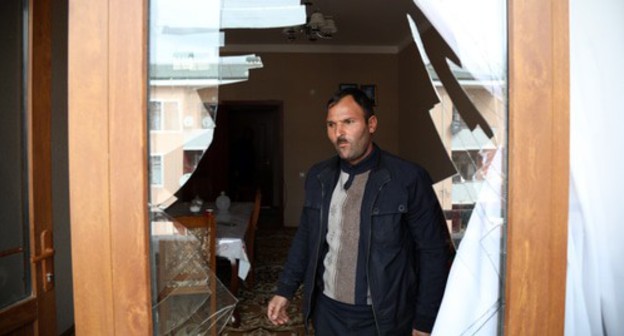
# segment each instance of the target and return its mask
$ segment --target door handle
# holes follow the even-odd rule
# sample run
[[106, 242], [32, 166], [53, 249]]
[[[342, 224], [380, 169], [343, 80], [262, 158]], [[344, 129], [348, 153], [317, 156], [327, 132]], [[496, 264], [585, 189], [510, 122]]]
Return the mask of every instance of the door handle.
[[39, 255], [35, 256], [34, 255], [31, 259], [33, 263], [36, 263], [46, 259], [49, 258], [53, 257], [55, 252], [52, 248], [45, 248], [43, 252]]
[[32, 256], [31, 261], [33, 263], [37, 263], [42, 262], [42, 268], [41, 272], [42, 276], [42, 281], [44, 292], [50, 291], [54, 286], [54, 278], [53, 257], [55, 253], [53, 246], [52, 232], [49, 230], [43, 230], [40, 235], [41, 249], [41, 254]]

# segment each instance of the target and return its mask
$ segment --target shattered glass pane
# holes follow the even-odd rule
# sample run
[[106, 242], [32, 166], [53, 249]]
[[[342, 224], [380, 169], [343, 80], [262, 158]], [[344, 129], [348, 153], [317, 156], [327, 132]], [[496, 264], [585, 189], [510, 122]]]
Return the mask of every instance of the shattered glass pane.
[[151, 2], [150, 24], [149, 87], [150, 88], [148, 117], [151, 178], [150, 203], [156, 205], [171, 201], [175, 193], [190, 175], [196, 166], [201, 156], [211, 143], [216, 125], [218, 86], [224, 79], [220, 73], [221, 63], [219, 55], [219, 47], [223, 45], [223, 34], [220, 30], [220, 1], [185, 1], [183, 5], [175, 1], [167, 0], [156, 0]]
[[217, 123], [219, 86], [247, 81], [250, 70], [263, 67], [261, 59], [255, 55], [220, 56], [219, 49], [224, 45], [223, 20], [231, 21], [225, 26], [236, 26], [231, 17], [233, 12], [241, 14], [247, 10], [250, 14], [248, 24], [253, 24], [253, 7], [243, 1], [209, 1], [189, 0], [182, 4], [173, 0], [153, 0], [151, 4], [150, 24], [149, 95], [148, 127], [150, 132], [150, 159], [160, 161], [156, 164], [151, 163], [152, 185], [150, 191], [150, 203], [165, 207], [177, 200], [176, 193], [187, 181], [199, 163], [201, 158], [212, 142]]
[[437, 179], [436, 190], [445, 211], [450, 232], [458, 250], [448, 281], [444, 299], [433, 331], [433, 335], [495, 335], [502, 332], [502, 315], [503, 299], [500, 285], [504, 283], [504, 231], [506, 220], [507, 157], [506, 152], [507, 125], [506, 30], [506, 10], [504, 2], [486, 0], [471, 2], [453, 0], [441, 1], [414, 0], [415, 8], [407, 17], [415, 44], [421, 57], [417, 62], [422, 62], [427, 70], [429, 81], [437, 96], [437, 101], [430, 111], [431, 118], [454, 167], [455, 174]]
[[214, 330], [215, 334], [222, 330], [229, 321], [234, 310], [237, 300], [217, 277], [214, 271], [209, 267], [205, 253], [206, 249], [204, 242], [206, 236], [201, 234], [203, 229], [189, 229], [157, 208], [153, 208], [151, 214], [153, 280], [153, 313], [156, 335], [202, 335]]
[[[207, 263], [206, 233], [201, 228], [189, 229], [163, 211], [181, 206], [186, 212], [191, 204], [203, 204], [198, 188], [205, 188], [191, 179], [202, 165], [209, 165], [207, 153], [213, 140], [218, 123], [219, 86], [247, 81], [251, 70], [263, 67], [261, 58], [253, 54], [221, 56], [220, 49], [224, 44], [224, 28], [264, 28], [297, 25], [305, 22], [305, 8], [296, 0], [273, 0], [262, 2], [243, 0], [151, 0], [150, 5], [149, 34], [149, 99], [147, 115], [149, 135], [149, 172], [150, 180], [149, 203], [152, 221], [151, 225], [153, 314], [154, 330], [158, 335], [193, 335], [218, 334], [229, 320], [237, 303], [236, 299], [215, 275], [216, 270]], [[226, 228], [222, 224], [217, 233], [228, 238], [231, 249], [239, 254], [226, 256], [231, 262], [240, 263], [239, 276], [250, 269], [244, 250], [244, 232], [250, 218], [250, 210], [243, 214], [244, 224]], [[236, 233], [238, 227], [243, 232], [232, 238], [223, 232]], [[183, 189], [193, 200], [180, 197]], [[225, 239], [221, 239], [212, 247], [222, 247]]]

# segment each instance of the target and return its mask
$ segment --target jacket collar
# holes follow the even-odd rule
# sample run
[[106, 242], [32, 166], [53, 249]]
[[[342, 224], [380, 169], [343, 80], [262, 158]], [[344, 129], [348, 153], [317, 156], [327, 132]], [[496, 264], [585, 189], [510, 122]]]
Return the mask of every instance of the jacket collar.
[[[391, 176], [384, 163], [384, 157], [386, 153], [374, 143], [375, 151], [378, 153], [374, 156], [376, 161], [372, 166], [371, 172], [369, 176], [369, 181], [372, 183], [371, 186], [376, 188], [391, 180]], [[317, 175], [317, 177], [320, 182], [333, 188], [337, 179], [340, 169], [341, 160], [337, 154], [329, 160], [325, 166]]]

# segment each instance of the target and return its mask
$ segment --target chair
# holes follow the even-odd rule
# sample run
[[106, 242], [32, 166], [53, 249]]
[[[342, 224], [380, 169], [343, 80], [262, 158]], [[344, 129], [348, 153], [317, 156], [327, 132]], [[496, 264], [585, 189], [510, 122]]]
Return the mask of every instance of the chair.
[[[162, 241], [160, 245], [161, 253], [162, 263], [179, 263], [184, 256], [195, 255], [198, 251], [201, 255], [198, 260], [188, 263], [188, 267], [181, 269], [172, 267], [166, 269], [175, 270], [173, 274], [168, 275], [170, 285], [165, 287], [159, 294], [159, 302], [168, 296], [209, 295], [209, 305], [206, 311], [211, 315], [208, 326], [216, 325], [217, 313], [217, 293], [216, 264], [216, 219], [212, 216], [198, 216], [177, 216], [175, 220], [194, 233], [199, 242], [194, 244], [188, 241]], [[210, 327], [210, 335], [216, 335], [217, 327]], [[176, 330], [186, 327], [184, 325], [176, 326]], [[208, 269], [208, 274], [204, 272], [206, 265]], [[167, 309], [162, 313], [170, 314]], [[196, 266], [203, 262], [204, 266]], [[208, 281], [205, 283], [206, 275]]]
[[249, 275], [246, 282], [249, 288], [253, 287], [255, 280], [255, 271], [254, 254], [255, 250], [254, 246], [255, 240], [255, 235], [257, 228], [257, 224], [259, 216], [261, 205], [261, 201], [262, 197], [260, 189], [257, 189], [255, 195], [253, 208], [245, 238], [245, 241], [248, 258], [251, 265]]
[[214, 272], [216, 269], [216, 221], [214, 216], [194, 215], [190, 216], [179, 216], [174, 219], [192, 231], [197, 236], [201, 243], [202, 253], [209, 268]]

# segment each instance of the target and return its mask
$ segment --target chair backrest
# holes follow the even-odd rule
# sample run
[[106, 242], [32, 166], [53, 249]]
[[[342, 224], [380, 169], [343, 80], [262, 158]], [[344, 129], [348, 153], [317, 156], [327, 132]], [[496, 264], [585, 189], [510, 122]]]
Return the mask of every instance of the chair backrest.
[[[213, 336], [217, 336], [217, 321], [218, 317], [217, 310], [217, 288], [216, 269], [217, 265], [216, 260], [216, 219], [212, 213], [201, 215], [179, 216], [174, 219], [193, 232], [200, 242], [201, 246], [201, 252], [207, 265], [210, 269], [210, 273], [208, 277], [208, 286], [210, 295], [209, 310], [211, 314], [209, 319], [206, 323], [210, 332], [209, 335]], [[187, 321], [192, 321], [192, 318]]]
[[213, 215], [193, 215], [189, 216], [179, 216], [174, 219], [192, 231], [197, 236], [201, 243], [202, 252], [209, 268], [214, 272], [216, 271], [216, 221]]

